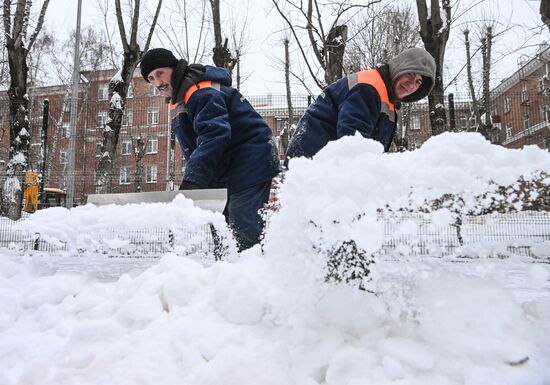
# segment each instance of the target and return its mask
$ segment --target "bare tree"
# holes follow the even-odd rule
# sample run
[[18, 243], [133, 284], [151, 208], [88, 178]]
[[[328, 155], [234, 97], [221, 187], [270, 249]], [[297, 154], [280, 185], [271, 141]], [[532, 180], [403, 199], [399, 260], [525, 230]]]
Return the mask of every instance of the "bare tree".
[[420, 39], [418, 24], [415, 19], [410, 5], [405, 5], [399, 3], [381, 6], [374, 6], [366, 10], [361, 17], [354, 21], [350, 22], [350, 33], [352, 37], [347, 45], [344, 69], [350, 73], [356, 72], [363, 69], [372, 68], [378, 63], [385, 62], [405, 49], [418, 45]]
[[27, 41], [32, 4], [31, 0], [16, 0], [15, 11], [12, 16], [12, 0], [3, 0], [3, 24], [9, 63], [10, 82], [8, 93], [10, 108], [10, 158], [7, 170], [7, 177], [3, 185], [2, 198], [2, 213], [15, 220], [21, 218], [22, 187], [25, 177], [30, 140], [29, 131], [28, 108], [29, 100], [27, 94], [28, 68], [27, 59], [42, 27], [49, 0], [45, 0], [42, 4], [35, 28]]
[[190, 2], [186, 0], [175, 0], [168, 4], [164, 16], [159, 20], [157, 28], [159, 34], [161, 38], [172, 51], [180, 57], [191, 63], [195, 63], [202, 62], [207, 55], [209, 36], [210, 31], [207, 21], [207, 0], [197, 0]]
[[158, 1], [157, 8], [150, 27], [144, 47], [141, 49], [137, 40], [141, 0], [134, 0], [130, 6], [132, 12], [130, 20], [130, 37], [127, 36], [120, 0], [115, 0], [115, 8], [117, 20], [123, 51], [123, 57], [122, 66], [119, 71], [111, 80], [109, 84], [109, 101], [108, 121], [104, 128], [100, 157], [96, 172], [96, 192], [101, 193], [107, 193], [111, 191], [114, 156], [116, 151], [126, 99], [128, 88], [132, 81], [134, 72], [144, 53], [148, 50], [162, 4], [162, 0]]
[[236, 62], [234, 67], [235, 73], [233, 74], [236, 80], [235, 84], [237, 89], [241, 89], [243, 84], [250, 76], [250, 74], [244, 75], [242, 71], [242, 65], [243, 59], [247, 52], [250, 39], [247, 26], [248, 26], [248, 13], [247, 11], [241, 24], [237, 23], [237, 17], [233, 15], [231, 19], [230, 32], [231, 45], [234, 52], [234, 57]]
[[[307, 67], [309, 73], [316, 85], [322, 89], [343, 76], [343, 57], [348, 39], [347, 24], [343, 20], [347, 14], [358, 13], [362, 10], [367, 9], [381, 0], [374, 0], [364, 4], [353, 4], [349, 0], [326, 4], [329, 9], [325, 10], [319, 0], [309, 0], [305, 2], [294, 0], [272, 0], [273, 5], [291, 32], [298, 46], [303, 61]], [[322, 20], [322, 15], [329, 12], [335, 16], [327, 27], [326, 20]], [[311, 50], [314, 59], [307, 53]], [[302, 31], [306, 32], [307, 37], [303, 37]], [[296, 21], [294, 15], [298, 15]]]
[[215, 45], [213, 49], [213, 61], [216, 66], [226, 68], [231, 75], [237, 61], [236, 58], [232, 56], [228, 46], [228, 38], [223, 39], [222, 37], [220, 13], [220, 0], [210, 0], [212, 12], [212, 19]]
[[437, 135], [447, 130], [445, 108], [443, 74], [443, 68], [446, 46], [449, 36], [451, 21], [451, 7], [450, 0], [438, 0], [430, 0], [430, 13], [428, 10], [426, 0], [416, 0], [421, 36], [425, 49], [434, 57], [436, 64], [436, 76], [433, 89], [428, 98], [430, 113], [430, 121], [432, 129], [432, 135]]
[[287, 102], [288, 120], [287, 124], [279, 134], [279, 139], [280, 153], [285, 154], [288, 148], [289, 141], [290, 137], [290, 130], [294, 120], [293, 113], [292, 99], [290, 83], [290, 59], [289, 48], [290, 40], [286, 37], [283, 42], [284, 43], [285, 57], [285, 74], [286, 96]]
[[476, 92], [472, 72], [472, 57], [471, 53], [470, 44], [469, 33], [470, 33], [469, 29], [465, 29], [463, 32], [465, 40], [466, 58], [466, 66], [468, 86], [471, 99], [472, 99], [472, 113], [476, 118], [477, 122], [481, 121], [480, 108]]
[[32, 51], [29, 52], [27, 61], [29, 66], [28, 81], [28, 86], [32, 87], [44, 85], [48, 82], [49, 68], [50, 67], [48, 63], [49, 59], [49, 55], [53, 52], [56, 42], [55, 36], [51, 32], [46, 29], [44, 29], [36, 40]]
[[464, 30], [466, 52], [467, 58], [466, 67], [469, 91], [472, 102], [472, 114], [476, 122], [475, 129], [491, 141], [495, 133], [492, 125], [491, 114], [490, 76], [491, 70], [491, 59], [492, 45], [494, 37], [493, 30], [493, 26], [486, 24], [480, 38], [480, 48], [482, 59], [482, 74], [481, 87], [482, 93], [481, 102], [476, 93], [475, 84], [472, 71], [472, 56], [470, 46], [469, 33], [468, 29]]

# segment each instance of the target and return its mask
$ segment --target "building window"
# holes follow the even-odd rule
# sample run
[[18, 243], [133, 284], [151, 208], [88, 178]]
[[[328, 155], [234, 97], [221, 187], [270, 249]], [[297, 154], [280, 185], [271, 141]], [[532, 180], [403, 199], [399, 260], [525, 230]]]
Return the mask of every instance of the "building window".
[[134, 96], [134, 87], [133, 82], [130, 82], [130, 83], [128, 87], [127, 94], [127, 98], [133, 98]]
[[106, 125], [108, 114], [106, 111], [101, 111], [103, 112], [99, 112], [97, 116], [96, 125], [97, 128], [102, 128]]
[[410, 118], [410, 123], [409, 129], [412, 130], [419, 130], [420, 128], [420, 116], [416, 115], [415, 115]]
[[70, 123], [63, 123], [62, 126], [62, 136], [66, 138], [68, 138], [70, 135]]
[[133, 117], [133, 111], [131, 110], [125, 109], [122, 118], [121, 126], [130, 126], [132, 125]]
[[121, 155], [130, 155], [132, 152], [132, 140], [130, 139], [123, 139], [121, 145]]
[[159, 118], [159, 110], [156, 108], [149, 108], [147, 112], [147, 124], [150, 125], [154, 125], [158, 124]]
[[544, 140], [545, 149], [550, 150], [550, 137], [546, 137]]
[[537, 84], [537, 91], [540, 93], [544, 91], [545, 90], [548, 79], [545, 74], [544, 76], [539, 77]]
[[68, 163], [67, 156], [67, 151], [60, 151], [60, 162], [61, 164], [65, 164]]
[[506, 139], [508, 139], [512, 137], [512, 123], [511, 125], [510, 123], [506, 125]]
[[63, 104], [63, 112], [66, 113], [70, 113], [71, 109], [71, 99], [64, 99]]
[[102, 141], [96, 141], [96, 145], [95, 154], [96, 157], [100, 157], [102, 153]]
[[155, 165], [151, 166], [146, 166], [146, 183], [157, 183], [157, 166]]
[[460, 123], [460, 126], [461, 130], [467, 130], [468, 126], [468, 116], [464, 114], [461, 114], [459, 119]]
[[528, 102], [529, 99], [527, 87], [527, 84], [523, 83], [521, 87], [520, 98], [521, 103], [525, 103]]
[[505, 96], [504, 99], [504, 113], [509, 113], [511, 109], [511, 102], [509, 97], [507, 96]]
[[149, 84], [148, 87], [148, 92], [150, 96], [158, 96], [159, 94], [159, 93], [158, 89], [151, 84]]
[[548, 105], [544, 105], [540, 107], [541, 117], [541, 121], [546, 123], [550, 122], [550, 108]]
[[121, 185], [125, 185], [130, 184], [130, 167], [128, 166], [122, 166], [120, 169], [120, 175], [119, 184]]
[[108, 83], [104, 83], [106, 84], [99, 84], [98, 87], [98, 100], [108, 100], [108, 87], [109, 87]]
[[146, 152], [148, 154], [154, 154], [158, 153], [158, 137], [149, 137], [147, 141]]
[[525, 113], [523, 119], [523, 129], [525, 130], [529, 128], [530, 124], [529, 119], [530, 121], [529, 113]]

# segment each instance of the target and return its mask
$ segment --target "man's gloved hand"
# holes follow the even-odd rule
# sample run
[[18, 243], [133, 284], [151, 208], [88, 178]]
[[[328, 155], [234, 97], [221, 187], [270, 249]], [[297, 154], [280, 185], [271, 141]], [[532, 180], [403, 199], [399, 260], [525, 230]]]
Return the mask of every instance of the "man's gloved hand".
[[179, 188], [179, 190], [188, 190], [201, 189], [201, 187], [195, 183], [183, 180]]

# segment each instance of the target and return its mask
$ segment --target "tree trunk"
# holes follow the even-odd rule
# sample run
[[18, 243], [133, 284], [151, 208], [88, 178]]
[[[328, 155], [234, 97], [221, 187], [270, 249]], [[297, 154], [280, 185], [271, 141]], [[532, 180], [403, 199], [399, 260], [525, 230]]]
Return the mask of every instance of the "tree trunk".
[[444, 62], [445, 48], [449, 35], [451, 19], [451, 9], [450, 0], [442, 0], [441, 5], [445, 16], [442, 20], [439, 0], [431, 0], [430, 12], [427, 11], [426, 0], [416, 0], [420, 27], [420, 34], [426, 50], [434, 57], [436, 64], [436, 77], [433, 90], [428, 97], [432, 135], [437, 135], [447, 130], [446, 117], [444, 103], [444, 88], [442, 72]]
[[11, 82], [8, 90], [9, 104], [10, 128], [10, 150], [9, 155], [10, 159], [7, 169], [7, 177], [4, 183], [2, 194], [2, 214], [7, 215], [11, 220], [18, 220], [21, 216], [22, 201], [30, 140], [29, 131], [27, 85], [27, 79], [28, 69], [26, 61], [27, 55], [27, 50], [21, 45], [16, 45], [12, 42], [7, 43]]
[[464, 33], [465, 38], [466, 58], [466, 63], [468, 84], [470, 93], [470, 96], [472, 100], [472, 114], [476, 117], [476, 121], [480, 123], [481, 119], [480, 109], [475, 90], [473, 81], [471, 61], [470, 45], [469, 36], [469, 30], [465, 30]]
[[114, 175], [114, 162], [121, 126], [125, 103], [128, 87], [132, 80], [133, 73], [137, 65], [138, 59], [132, 59], [140, 57], [139, 51], [124, 54], [123, 66], [119, 77], [115, 76], [109, 83], [109, 92], [110, 98], [108, 116], [107, 122], [103, 129], [102, 151], [97, 170], [96, 183], [96, 192], [100, 194], [108, 193], [112, 192], [112, 182]]
[[483, 99], [485, 118], [481, 125], [485, 129], [482, 133], [488, 140], [493, 141], [493, 128], [491, 118], [491, 107], [490, 84], [491, 51], [492, 47], [492, 28], [487, 26], [486, 35], [483, 46], [485, 47], [483, 57]]
[[141, 135], [136, 138], [136, 144], [134, 149], [134, 153], [136, 161], [136, 169], [134, 181], [135, 188], [135, 192], [142, 192], [143, 172], [143, 159], [145, 152], [145, 141]]
[[280, 153], [284, 156], [288, 148], [290, 138], [291, 128], [294, 121], [292, 99], [290, 83], [290, 66], [289, 43], [289, 39], [284, 39], [285, 55], [285, 74], [286, 96], [287, 102], [288, 122], [287, 126], [280, 135]]
[[325, 81], [327, 85], [332, 83], [342, 78], [343, 72], [343, 61], [347, 38], [347, 25], [339, 25], [332, 28], [327, 36], [326, 47], [327, 57], [326, 62]]
[[17, 0], [12, 21], [11, 0], [3, 0], [3, 23], [10, 77], [10, 85], [8, 90], [10, 126], [10, 143], [9, 160], [6, 173], [7, 177], [3, 184], [1, 208], [2, 215], [6, 215], [15, 221], [21, 217], [22, 200], [30, 141], [28, 113], [27, 77], [29, 71], [27, 61], [28, 53], [35, 41], [42, 27], [46, 10], [50, 0], [45, 0], [42, 6], [35, 30], [28, 39], [28, 22], [30, 15], [32, 3], [26, 0]]
[[137, 41], [137, 35], [139, 23], [140, 5], [140, 0], [135, 0], [131, 22], [130, 35], [130, 39], [126, 36], [126, 32], [122, 15], [120, 0], [115, 0], [115, 7], [118, 26], [124, 52], [122, 67], [120, 71], [109, 83], [109, 95], [110, 97], [107, 123], [103, 129], [102, 152], [96, 171], [96, 193], [102, 194], [111, 192], [115, 157], [125, 105], [128, 88], [133, 78], [133, 74], [144, 53], [148, 49], [158, 18], [162, 4], [162, 0], [158, 1], [156, 12], [152, 21], [146, 42], [142, 51]]
[[222, 37], [220, 15], [220, 0], [210, 0], [212, 10], [212, 14], [214, 34], [215, 46], [213, 49], [213, 61], [216, 66], [227, 69], [231, 76], [234, 67], [236, 63], [236, 59], [232, 57], [228, 47], [228, 39], [223, 40]]

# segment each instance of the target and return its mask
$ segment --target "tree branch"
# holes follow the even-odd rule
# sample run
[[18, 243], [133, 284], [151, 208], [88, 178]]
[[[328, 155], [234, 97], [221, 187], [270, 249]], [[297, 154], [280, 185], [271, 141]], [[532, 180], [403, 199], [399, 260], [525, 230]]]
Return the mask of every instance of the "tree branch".
[[129, 47], [128, 48], [128, 43], [126, 35], [124, 23], [122, 15], [120, 0], [115, 0], [115, 9], [118, 27], [119, 27], [119, 31], [124, 52], [125, 51], [127, 51]]
[[7, 42], [9, 41], [13, 41], [13, 37], [10, 32], [11, 32], [11, 21], [10, 17], [11, 13], [11, 1], [9, 0], [4, 0], [3, 9], [3, 15], [4, 33]]
[[30, 51], [43, 25], [46, 11], [48, 7], [49, 3], [50, 0], [44, 0], [39, 16], [37, 24], [33, 33], [31, 36], [28, 46], [28, 50]]
[[324, 88], [324, 84], [321, 83], [313, 71], [303, 47], [296, 33], [294, 26], [288, 18], [279, 7], [277, 0], [272, 0], [272, 2], [276, 8], [278, 12], [288, 25], [297, 43], [305, 63], [311, 76], [319, 88]]
[[134, 12], [133, 13], [131, 24], [131, 26], [130, 47], [135, 47], [137, 43], [137, 33], [139, 24], [139, 20], [140, 8], [141, 0], [135, 0]]
[[162, 3], [162, 0], [159, 0], [155, 14], [151, 25], [150, 29], [145, 46], [142, 51], [145, 52], [149, 49], [149, 47], [152, 37], [157, 22], [161, 7]]

